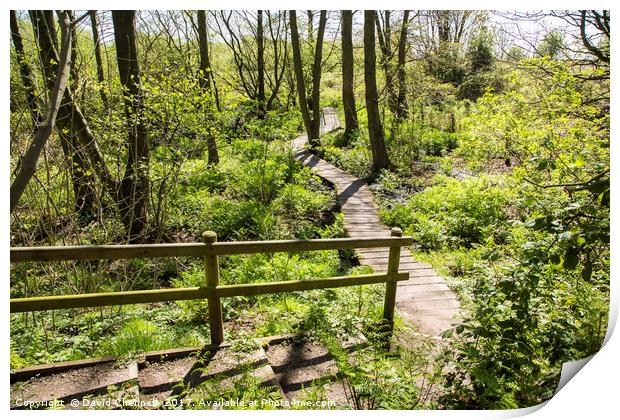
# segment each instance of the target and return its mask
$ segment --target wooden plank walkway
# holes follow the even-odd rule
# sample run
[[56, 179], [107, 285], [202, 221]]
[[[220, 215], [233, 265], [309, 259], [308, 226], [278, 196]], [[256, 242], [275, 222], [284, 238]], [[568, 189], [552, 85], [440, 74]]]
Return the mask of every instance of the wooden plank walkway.
[[[460, 304], [456, 296], [441, 277], [427, 264], [416, 262], [412, 257], [408, 249], [403, 249], [401, 253], [400, 266], [401, 271], [410, 271], [410, 280], [398, 284], [396, 300], [396, 309], [400, 316], [416, 325], [419, 332], [436, 337], [456, 323]], [[335, 186], [344, 218], [344, 224], [348, 237], [373, 237], [390, 236], [390, 228], [382, 224], [371, 192], [364, 182], [321, 159], [303, 148], [308, 139], [305, 134], [292, 140], [292, 147], [298, 160]], [[371, 266], [375, 271], [387, 271], [388, 248], [358, 249], [358, 255], [362, 264]], [[341, 126], [334, 108], [324, 108], [322, 132], [326, 133]]]

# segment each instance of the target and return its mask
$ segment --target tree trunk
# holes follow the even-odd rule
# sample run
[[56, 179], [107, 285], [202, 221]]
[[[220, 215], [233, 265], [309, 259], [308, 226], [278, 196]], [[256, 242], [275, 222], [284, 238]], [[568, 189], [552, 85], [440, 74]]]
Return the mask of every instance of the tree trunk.
[[370, 143], [373, 160], [372, 168], [373, 172], [390, 167], [390, 163], [385, 144], [384, 133], [380, 117], [378, 102], [378, 97], [376, 79], [375, 24], [375, 11], [367, 9], [364, 13], [364, 67], [365, 85], [366, 103]]
[[285, 110], [290, 111], [291, 107], [296, 107], [296, 86], [295, 88], [296, 81], [294, 67], [291, 62], [292, 59], [290, 55], [286, 55], [285, 58], [286, 63], [285, 67], [287, 88], [286, 103]]
[[382, 28], [379, 17], [375, 11], [375, 20], [381, 53], [381, 63], [384, 70], [388, 104], [388, 106], [393, 115], [397, 115], [397, 100], [394, 83], [394, 74], [392, 62], [391, 33], [391, 12], [386, 10], [384, 13], [384, 23]]
[[437, 25], [439, 44], [440, 48], [449, 42], [450, 42], [450, 25], [449, 20], [451, 11], [447, 10], [439, 10], [435, 12], [437, 21]]
[[10, 10], [10, 23], [11, 35], [14, 46], [19, 67], [20, 74], [26, 93], [27, 102], [35, 128], [41, 119], [39, 108], [37, 102], [32, 72], [26, 58], [24, 50], [23, 43], [19, 30], [18, 21], [15, 10]]
[[272, 13], [267, 10], [268, 25], [271, 41], [273, 48], [274, 63], [273, 68], [273, 80], [271, 83], [272, 90], [266, 102], [265, 109], [271, 109], [274, 101], [278, 98], [278, 94], [284, 77], [287, 66], [288, 47], [287, 36], [286, 16], [286, 12], [277, 11], [277, 26], [274, 33], [274, 22]]
[[296, 82], [296, 87], [298, 95], [299, 105], [308, 140], [312, 146], [311, 128], [312, 126], [306, 95], [306, 89], [303, 71], [302, 57], [297, 23], [296, 10], [290, 10], [289, 13], [291, 36], [291, 40], [293, 55], [293, 60]]
[[37, 127], [37, 131], [25, 154], [22, 158], [20, 168], [10, 187], [10, 213], [14, 211], [25, 189], [35, 172], [38, 159], [42, 150], [50, 136], [54, 128], [56, 119], [67, 84], [71, 57], [71, 35], [69, 14], [65, 11], [60, 14], [60, 20], [62, 35], [60, 55], [58, 65], [58, 73], [51, 94], [44, 121]]
[[77, 36], [76, 27], [73, 23], [75, 20], [75, 18], [72, 11], [69, 11], [69, 17], [72, 24], [71, 26], [72, 36], [71, 40], [72, 58], [70, 69], [70, 79], [69, 90], [76, 96], [80, 83], [80, 75], [78, 69], [76, 65], [78, 54]]
[[208, 37], [206, 18], [206, 12], [203, 10], [197, 10], [197, 22], [199, 43], [200, 63], [200, 75], [201, 87], [206, 90], [211, 90], [211, 67], [209, 54]]
[[344, 135], [347, 142], [353, 134], [358, 128], [357, 116], [354, 92], [354, 62], [352, 36], [352, 16], [353, 14], [351, 10], [342, 10], [342, 71], [343, 83], [342, 90], [343, 106], [345, 117], [345, 130]]
[[312, 79], [311, 112], [309, 109], [308, 99], [306, 95], [306, 85], [304, 79], [303, 64], [295, 9], [289, 12], [290, 19], [291, 35], [291, 41], [293, 52], [293, 58], [295, 74], [297, 82], [297, 88], [300, 108], [310, 147], [313, 148], [320, 146], [319, 142], [321, 121], [320, 98], [320, 86], [323, 42], [327, 18], [326, 10], [320, 12], [319, 28], [315, 45], [313, 66], [312, 67]]
[[408, 115], [408, 107], [406, 93], [406, 73], [405, 69], [407, 46], [407, 38], [409, 19], [409, 10], [404, 10], [400, 36], [398, 47], [398, 67], [397, 72], [398, 88], [398, 92], [396, 112], [397, 118], [406, 119]]
[[265, 72], [264, 49], [264, 40], [263, 17], [263, 11], [258, 9], [257, 18], [257, 68], [258, 72], [257, 79], [258, 90], [257, 99], [258, 104], [257, 110], [258, 118], [263, 119], [266, 113], [265, 106], [266, 95], [265, 94]]
[[[74, 100], [71, 91], [67, 89], [59, 111], [57, 124], [61, 131], [69, 132], [74, 129], [80, 145], [87, 153], [93, 167], [112, 196], [116, 196], [116, 185], [106, 165], [102, 154], [84, 116]], [[48, 12], [31, 11], [30, 14], [38, 41], [44, 70], [44, 74], [53, 74], [48, 71], [57, 71], [55, 67], [49, 66], [54, 62], [59, 62], [55, 50], [55, 38], [53, 24], [53, 16]], [[46, 78], [50, 91], [53, 87], [49, 78]]]
[[146, 128], [139, 66], [137, 56], [137, 47], [135, 29], [135, 10], [112, 12], [118, 66], [121, 84], [124, 90], [124, 102], [126, 113], [128, 134], [127, 149], [127, 160], [124, 176], [121, 182], [119, 208], [123, 222], [127, 232], [128, 242], [133, 243], [144, 241], [148, 223], [149, 183], [149, 147]]
[[203, 81], [212, 91], [215, 101], [216, 109], [220, 112], [219, 94], [210, 61], [210, 56], [208, 32], [206, 18], [206, 12], [199, 10], [198, 13], [198, 31], [201, 65], [200, 63], [201, 69], [206, 70]]
[[[95, 216], [96, 193], [94, 188], [95, 180], [94, 176], [91, 172], [88, 160], [80, 145], [78, 137], [80, 131], [79, 124], [76, 120], [79, 116], [74, 109], [74, 96], [69, 85], [64, 92], [64, 99], [58, 112], [56, 124], [59, 128], [58, 132], [62, 149], [71, 174], [74, 196], [75, 210], [84, 221], [89, 221]], [[54, 90], [55, 76], [58, 72], [59, 58], [57, 52], [53, 14], [51, 11], [29, 11], [39, 47], [39, 52], [47, 89], [50, 93]], [[76, 44], [74, 40], [75, 32], [72, 28], [71, 45], [73, 60], [75, 61]], [[70, 63], [70, 73], [74, 78], [77, 73], [73, 63]], [[67, 16], [72, 23], [72, 13], [67, 11]]]
[[[210, 61], [207, 29], [206, 20], [206, 14], [204, 10], [198, 10], [198, 30], [199, 42], [200, 60], [201, 82], [201, 87], [211, 94], [212, 92], [211, 86], [212, 80], [211, 76], [212, 72]], [[210, 125], [212, 121], [211, 105], [210, 104], [206, 110], [207, 123], [209, 127], [206, 137], [207, 141], [208, 155], [208, 163], [216, 166], [219, 162], [219, 154], [215, 137], [210, 129]]]
[[99, 34], [97, 20], [97, 10], [90, 10], [89, 13], [93, 38], [95, 59], [96, 63], [97, 76], [99, 84], [98, 90], [99, 90], [102, 101], [104, 108], [108, 109], [109, 106], [107, 96], [105, 90], [103, 86], [105, 79], [100, 44]]
[[326, 26], [327, 16], [326, 10], [321, 10], [320, 12], [318, 32], [315, 47], [314, 61], [312, 71], [312, 120], [310, 141], [315, 147], [319, 146], [320, 131], [321, 123], [320, 92], [320, 86], [321, 76], [323, 40]]

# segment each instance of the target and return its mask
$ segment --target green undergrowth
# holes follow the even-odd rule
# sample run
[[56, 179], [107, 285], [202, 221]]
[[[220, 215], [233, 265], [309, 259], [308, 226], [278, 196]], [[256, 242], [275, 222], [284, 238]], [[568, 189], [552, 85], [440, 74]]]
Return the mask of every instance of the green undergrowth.
[[196, 323], [175, 303], [147, 305], [133, 305], [104, 308], [95, 311], [83, 310], [58, 310], [50, 312], [15, 314], [11, 316], [11, 369], [30, 365], [81, 359], [98, 356], [109, 356], [132, 357], [140, 353], [178, 347], [198, 346], [209, 341], [209, 331], [206, 323]]
[[[245, 129], [258, 137], [236, 137], [220, 143], [220, 165], [208, 165], [206, 152], [198, 149], [180, 160], [169, 146], [155, 146], [152, 173], [177, 177], [157, 204], [157, 214], [163, 222], [158, 229], [162, 240], [173, 242], [197, 242], [204, 230], [216, 231], [219, 241], [330, 238], [344, 236], [343, 224], [334, 190], [309, 170], [293, 159], [288, 140], [299, 127], [298, 115], [273, 114], [263, 121], [245, 120]], [[11, 316], [11, 364], [13, 368], [29, 365], [107, 355], [130, 357], [141, 352], [202, 344], [209, 341], [206, 301], [183, 301], [174, 303], [16, 314]], [[22, 297], [140, 290], [203, 285], [205, 281], [204, 264], [197, 257], [172, 259], [14, 264], [11, 273], [11, 298]], [[233, 284], [327, 277], [349, 273], [355, 263], [350, 254], [333, 250], [292, 254], [285, 253], [222, 257], [220, 261], [221, 284]], [[267, 326], [261, 317], [267, 318], [273, 307], [281, 307], [294, 299], [305, 302], [319, 297], [308, 292], [287, 296], [237, 297], [223, 300], [227, 333], [233, 338], [243, 315], [250, 312], [248, 320], [258, 317], [260, 334], [292, 329], [292, 322], [281, 328]], [[96, 244], [107, 236], [92, 235], [89, 242]], [[178, 165], [175, 173], [170, 175], [170, 165]], [[95, 233], [85, 230], [83, 236]], [[293, 313], [290, 319], [301, 315]]]
[[[206, 155], [188, 156], [178, 168], [177, 181], [161, 203], [161, 211], [165, 212], [162, 234], [177, 242], [197, 241], [204, 230], [215, 230], [220, 241], [344, 237], [344, 229], [334, 190], [292, 158], [288, 141], [278, 140], [279, 133], [270, 135], [269, 123], [259, 122], [255, 130], [263, 127], [262, 135], [271, 139], [238, 138], [220, 146], [221, 164], [213, 166], [206, 164]], [[197, 300], [157, 304], [16, 314], [11, 316], [11, 368], [29, 365], [111, 355], [130, 359], [143, 352], [177, 347], [198, 346], [209, 342], [207, 301]], [[333, 315], [331, 330], [340, 335], [354, 334], [381, 317], [382, 286], [362, 286], [348, 288], [222, 299], [226, 338], [241, 340], [285, 333], [302, 333], [318, 327], [315, 314], [317, 308]], [[174, 259], [14, 264], [11, 278], [11, 297], [20, 297], [200, 286], [205, 282], [204, 263], [197, 258]], [[351, 251], [297, 252], [220, 257], [220, 284], [235, 284], [317, 278], [370, 272], [368, 268], [358, 267]], [[153, 169], [156, 174], [160, 163], [156, 158]]]
[[[488, 91], [460, 117], [456, 133], [443, 126], [416, 127], [407, 122], [387, 135], [388, 148], [401, 147], [402, 154], [391, 153], [395, 167], [391, 174], [380, 173], [369, 179], [384, 224], [400, 227], [415, 240], [412, 249], [415, 259], [431, 264], [458, 295], [462, 304], [462, 323], [442, 334], [448, 344], [441, 356], [443, 393], [436, 403], [445, 408], [516, 408], [540, 404], [554, 394], [562, 363], [592, 355], [600, 349], [606, 330], [609, 305], [609, 207], [610, 203], [608, 117], [584, 99], [589, 93], [563, 64], [543, 59], [523, 61], [524, 71], [516, 71], [508, 75], [504, 92]], [[356, 142], [340, 143], [336, 133], [325, 147], [335, 158], [331, 162], [358, 175], [352, 162], [359, 160]]]

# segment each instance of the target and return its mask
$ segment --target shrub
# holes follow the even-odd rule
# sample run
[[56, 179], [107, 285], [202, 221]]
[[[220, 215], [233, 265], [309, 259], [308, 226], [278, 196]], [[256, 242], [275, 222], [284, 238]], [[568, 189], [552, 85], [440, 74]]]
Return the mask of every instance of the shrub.
[[285, 176], [287, 173], [287, 164], [270, 159], [258, 159], [247, 163], [235, 174], [235, 178], [232, 180], [231, 187], [238, 195], [242, 195], [249, 198], [255, 199], [263, 204], [267, 204], [276, 197], [279, 189], [283, 187], [286, 181]]
[[[359, 177], [365, 177], [370, 174], [371, 160], [370, 149], [366, 146], [358, 146], [352, 145], [353, 147], [345, 152], [341, 148], [327, 146], [323, 148], [323, 159], [336, 166]], [[355, 143], [358, 143], [362, 136], [359, 136]]]
[[421, 149], [425, 150], [428, 155], [435, 156], [442, 156], [446, 153], [451, 151], [457, 146], [456, 134], [442, 131], [437, 129], [427, 129], [422, 134], [419, 141]]
[[504, 81], [501, 76], [493, 72], [483, 71], [485, 72], [476, 73], [468, 76], [459, 87], [457, 91], [457, 97], [460, 99], [466, 99], [474, 101], [483, 96], [488, 89], [494, 92], [500, 92], [504, 85]]
[[208, 164], [206, 159], [202, 160], [196, 160], [186, 164], [186, 174], [180, 181], [186, 192], [199, 191], [197, 190], [206, 189], [210, 192], [218, 192], [223, 191], [226, 187], [226, 181], [231, 172], [229, 166], [220, 165], [216, 166]]
[[444, 247], [452, 249], [479, 243], [488, 236], [493, 236], [499, 225], [507, 220], [506, 209], [513, 193], [502, 184], [506, 181], [500, 178], [481, 177], [471, 178], [461, 181], [445, 178], [441, 184], [429, 188], [420, 193], [414, 195], [404, 204], [397, 204], [393, 209], [381, 211], [381, 215], [384, 222], [392, 226], [398, 226], [404, 229], [405, 233], [413, 236], [418, 247], [422, 249], [438, 249]]
[[182, 227], [189, 228], [197, 235], [206, 230], [216, 231], [220, 240], [228, 240], [254, 238], [262, 238], [268, 231], [271, 223], [275, 223], [267, 208], [254, 200], [242, 200], [211, 195], [203, 190], [193, 195], [189, 195], [180, 201], [178, 212], [183, 216], [179, 216], [179, 223], [184, 223]]
[[292, 218], [309, 218], [321, 212], [329, 209], [331, 204], [331, 195], [311, 190], [301, 185], [295, 184], [287, 184], [282, 190], [280, 195], [273, 201], [273, 207], [281, 212], [285, 215]]

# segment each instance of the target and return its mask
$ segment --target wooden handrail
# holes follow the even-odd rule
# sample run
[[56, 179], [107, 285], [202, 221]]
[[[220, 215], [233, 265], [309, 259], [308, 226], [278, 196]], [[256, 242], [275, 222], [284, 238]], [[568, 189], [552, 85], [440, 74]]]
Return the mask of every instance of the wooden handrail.
[[344, 238], [305, 240], [289, 240], [225, 242], [217, 242], [210, 245], [203, 243], [182, 243], [131, 245], [58, 246], [34, 247], [11, 247], [10, 252], [10, 261], [15, 263], [20, 262], [33, 262], [56, 261], [148, 258], [205, 256], [210, 253], [217, 255], [226, 255], [283, 252], [296, 252], [345, 249], [389, 247], [394, 246], [410, 246], [413, 242], [412, 237], [367, 237], [363, 238]]
[[257, 253], [286, 252], [296, 252], [328, 250], [368, 248], [377, 248], [397, 246], [408, 246], [413, 244], [413, 237], [393, 237], [387, 236], [384, 237], [342, 238], [307, 240], [285, 240], [269, 241], [247, 242], [218, 242], [213, 245], [214, 253], [218, 255], [250, 254]]

